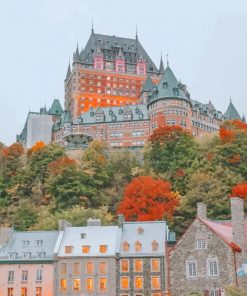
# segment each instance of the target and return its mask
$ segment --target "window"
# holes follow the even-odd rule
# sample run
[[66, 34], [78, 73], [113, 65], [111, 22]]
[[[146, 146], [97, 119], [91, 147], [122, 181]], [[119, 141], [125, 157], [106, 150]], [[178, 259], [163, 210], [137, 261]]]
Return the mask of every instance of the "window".
[[80, 273], [80, 263], [74, 263], [73, 267], [73, 271], [74, 275], [79, 275]]
[[29, 241], [28, 240], [24, 240], [23, 242], [22, 240], [22, 246], [24, 247], [29, 246]]
[[137, 272], [142, 272], [143, 270], [143, 260], [139, 259], [135, 259], [137, 260], [134, 260], [134, 271]]
[[128, 242], [125, 241], [123, 244], [123, 250], [124, 252], [128, 252], [129, 250], [129, 246]]
[[161, 294], [159, 293], [152, 293], [151, 296], [161, 296]]
[[158, 242], [155, 240], [153, 240], [152, 243], [152, 251], [158, 251]]
[[67, 254], [72, 253], [72, 251], [73, 247], [71, 246], [65, 246], [65, 253]]
[[140, 252], [142, 247], [141, 243], [139, 242], [141, 241], [136, 241], [135, 246], [135, 250], [136, 252]]
[[216, 259], [209, 259], [207, 262], [208, 276], [218, 276], [218, 260]]
[[83, 246], [82, 247], [82, 253], [89, 253], [90, 249], [90, 246], [86, 245], [85, 245]]
[[9, 253], [9, 258], [12, 259], [16, 259], [17, 257], [17, 253], [13, 252]]
[[107, 251], [107, 245], [100, 245], [100, 253], [106, 253]]
[[67, 279], [63, 278], [61, 278], [60, 281], [60, 290], [62, 291], [66, 291], [67, 289]]
[[199, 239], [201, 240], [197, 240], [196, 243], [196, 249], [199, 250], [206, 249], [206, 241], [203, 239]]
[[85, 239], [86, 237], [86, 233], [81, 233], [81, 239]]
[[86, 273], [88, 274], [92, 274], [94, 271], [94, 267], [93, 262], [87, 262], [86, 265]]
[[107, 263], [105, 262], [100, 262], [99, 265], [99, 270], [100, 274], [106, 274], [107, 272]]
[[75, 291], [79, 291], [80, 289], [80, 279], [76, 278], [74, 278], [73, 281], [73, 290]]
[[135, 289], [143, 289], [143, 278], [144, 277], [138, 276], [134, 278]]
[[107, 287], [107, 279], [105, 277], [101, 277], [103, 278], [100, 278], [99, 283], [99, 287], [100, 291], [105, 291]]
[[31, 257], [31, 253], [29, 252], [23, 252], [22, 254], [24, 259], [29, 259]]
[[197, 272], [196, 263], [195, 261], [188, 261], [187, 264], [187, 276], [190, 277], [195, 277], [197, 276]]
[[40, 287], [36, 287], [35, 292], [35, 296], [42, 296], [42, 288]]
[[160, 260], [158, 259], [152, 259], [151, 264], [151, 271], [154, 272], [159, 272], [160, 270]]
[[14, 271], [8, 271], [8, 282], [14, 282]]
[[92, 278], [87, 278], [86, 281], [86, 290], [89, 291], [93, 291], [94, 289], [94, 279]]
[[152, 289], [160, 289], [160, 277], [158, 276], [153, 276], [152, 279]]
[[129, 260], [127, 259], [122, 259], [121, 262], [121, 271], [124, 272], [128, 272], [129, 270]]
[[36, 240], [36, 246], [42, 246], [43, 245], [43, 241], [41, 240]]
[[45, 252], [37, 252], [37, 258], [44, 258], [46, 254]]
[[27, 296], [27, 288], [26, 287], [22, 287], [21, 290], [21, 296]]
[[129, 289], [129, 277], [125, 276], [122, 276], [121, 279], [121, 289]]
[[65, 274], [67, 274], [67, 264], [65, 263], [61, 263], [61, 272], [60, 273], [64, 275]]
[[6, 295], [10, 296], [13, 296], [14, 295], [13, 288], [8, 288], [7, 292], [8, 290], [8, 294]]
[[28, 278], [28, 271], [27, 270], [23, 270], [22, 273], [22, 282], [27, 282]]
[[42, 270], [40, 269], [41, 270], [36, 270], [36, 281], [42, 281]]

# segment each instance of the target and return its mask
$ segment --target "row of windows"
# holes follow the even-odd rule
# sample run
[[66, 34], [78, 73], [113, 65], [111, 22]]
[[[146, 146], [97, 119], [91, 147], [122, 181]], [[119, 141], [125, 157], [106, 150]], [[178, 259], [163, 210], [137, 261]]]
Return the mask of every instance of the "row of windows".
[[201, 128], [208, 131], [217, 132], [218, 130], [219, 129], [211, 126], [209, 126], [207, 125], [197, 121], [192, 120], [192, 124], [193, 126]]
[[[28, 291], [27, 287], [21, 287], [20, 294], [18, 294], [22, 296], [26, 296], [28, 295]], [[35, 290], [35, 294], [33, 295], [38, 296], [42, 296], [42, 287], [36, 287]], [[8, 288], [7, 291], [7, 296], [13, 296], [14, 294], [14, 288]]]
[[[218, 276], [219, 272], [218, 261], [217, 259], [208, 259], [207, 262], [207, 275], [210, 276]], [[192, 278], [198, 277], [197, 276], [198, 272], [197, 267], [197, 262], [194, 260], [190, 261], [187, 261], [186, 263], [187, 277]]]
[[[138, 239], [135, 243], [135, 251], [138, 252], [142, 251], [142, 245], [140, 241]], [[128, 252], [130, 248], [130, 244], [126, 241], [124, 241], [122, 245], [122, 249], [124, 252]], [[157, 241], [155, 240], [153, 240], [151, 244], [152, 251], [158, 251], [159, 245]]]
[[[130, 280], [129, 276], [121, 276], [120, 279], [120, 289], [122, 290], [126, 290], [130, 289]], [[134, 289], [137, 290], [143, 290], [144, 288], [144, 281], [142, 276], [135, 276], [134, 279]], [[160, 276], [151, 276], [151, 289], [154, 290], [158, 290], [162, 287], [161, 286]], [[148, 283], [150, 282], [148, 279]]]
[[[30, 241], [28, 240], [25, 240], [21, 241], [22, 248], [23, 247], [31, 246], [30, 245]], [[36, 240], [35, 242], [35, 246], [38, 247], [43, 245], [43, 241], [41, 240]]]
[[[121, 272], [129, 272], [130, 270], [130, 263], [129, 259], [121, 259], [120, 264], [120, 268]], [[160, 260], [155, 258], [151, 260], [151, 271], [154, 272], [159, 272], [160, 270]], [[134, 272], [143, 272], [143, 260], [141, 259], [135, 259], [134, 262]]]
[[[22, 257], [23, 259], [27, 259], [31, 258], [32, 254], [31, 252], [22, 252]], [[37, 252], [36, 255], [35, 255], [32, 257], [38, 258], [40, 259], [45, 257], [46, 255], [46, 253], [44, 252]], [[9, 258], [12, 259], [16, 259], [18, 257], [18, 253], [14, 252], [10, 252], [12, 253], [9, 253]]]
[[174, 110], [166, 110], [163, 112], [166, 116], [166, 114], [173, 114], [176, 115], [174, 114], [179, 115], [186, 117], [188, 116], [188, 113], [184, 111]]
[[[13, 270], [9, 270], [11, 271], [8, 271], [8, 281], [9, 283], [14, 282], [15, 278], [15, 272]], [[42, 281], [43, 277], [43, 272], [40, 268], [40, 270], [36, 270], [36, 281]], [[28, 280], [28, 271], [23, 269], [21, 278], [22, 282], [27, 282]]]
[[[108, 246], [106, 245], [99, 245], [99, 252], [102, 253], [106, 253], [107, 251]], [[89, 253], [90, 251], [90, 246], [88, 245], [83, 245], [82, 248], [82, 253]], [[65, 246], [65, 253], [68, 254], [72, 253], [73, 249], [73, 246]]]
[[[93, 274], [95, 270], [95, 264], [92, 262], [86, 262], [85, 269], [85, 273], [88, 274]], [[107, 262], [99, 262], [98, 265], [98, 269], [100, 274], [106, 274], [107, 272]], [[73, 273], [74, 275], [78, 275], [81, 274], [81, 264], [79, 263], [74, 263], [73, 266]], [[68, 273], [67, 263], [61, 263], [60, 268], [60, 272], [63, 276], [64, 275]]]
[[[89, 292], [91, 292], [95, 290], [95, 279], [93, 278], [86, 278], [85, 281], [85, 290]], [[106, 291], [107, 287], [107, 278], [103, 277], [100, 277], [99, 280], [99, 288], [97, 288], [101, 291]], [[81, 279], [79, 278], [74, 278], [73, 281], [73, 290], [78, 292], [79, 291], [82, 289], [81, 284]], [[60, 281], [60, 290], [64, 292], [67, 291], [68, 287], [68, 279], [66, 278], [61, 278]]]

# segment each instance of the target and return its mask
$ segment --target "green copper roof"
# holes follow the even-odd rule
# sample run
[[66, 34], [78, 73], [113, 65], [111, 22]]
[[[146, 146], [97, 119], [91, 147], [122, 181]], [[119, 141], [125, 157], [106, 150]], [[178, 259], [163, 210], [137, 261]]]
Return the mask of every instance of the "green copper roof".
[[65, 123], [71, 123], [72, 121], [72, 119], [70, 111], [67, 110], [63, 112], [61, 116], [61, 126]]
[[245, 124], [246, 122], [246, 120], [245, 115], [243, 115], [242, 120]]
[[54, 99], [54, 100], [50, 109], [49, 110], [49, 114], [52, 115], [61, 115], [63, 111], [63, 110], [60, 103], [58, 99]]
[[230, 102], [226, 112], [225, 115], [229, 120], [236, 119], [242, 120], [241, 119], [241, 117], [233, 104], [231, 100], [230, 101]]
[[150, 75], [148, 75], [143, 86], [142, 91], [143, 92], [148, 92], [152, 90], [153, 90], [153, 88], [155, 85], [152, 81], [150, 77]]

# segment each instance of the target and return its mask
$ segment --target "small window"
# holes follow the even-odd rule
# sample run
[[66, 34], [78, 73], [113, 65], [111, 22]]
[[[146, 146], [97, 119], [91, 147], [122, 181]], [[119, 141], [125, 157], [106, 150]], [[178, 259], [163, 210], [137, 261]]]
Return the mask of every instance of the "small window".
[[99, 270], [100, 274], [106, 274], [107, 272], [107, 263], [105, 262], [100, 262], [99, 265]]
[[27, 296], [27, 288], [22, 287], [21, 290], [21, 296]]
[[60, 273], [63, 275], [67, 274], [67, 264], [65, 263], [61, 263], [61, 269]]
[[151, 264], [151, 271], [154, 272], [159, 272], [160, 270], [160, 260], [158, 259], [152, 259]]
[[[137, 229], [138, 233], [139, 234], [143, 234], [144, 230], [142, 227], [140, 227]], [[140, 134], [136, 135], [139, 136], [139, 135]], [[133, 131], [132, 134], [133, 136]], [[138, 132], [137, 131], [137, 133], [138, 133]]]
[[134, 276], [134, 281], [135, 289], [143, 289], [143, 277], [141, 276], [136, 276], [135, 278]]
[[206, 241], [203, 239], [199, 239], [201, 240], [197, 240], [196, 243], [196, 249], [199, 250], [206, 249]]
[[152, 243], [152, 251], [158, 251], [158, 242], [155, 240], [153, 240]]
[[29, 246], [29, 242], [30, 243], [28, 240], [24, 240], [23, 242], [22, 240], [22, 246], [25, 247]]
[[89, 253], [90, 251], [90, 246], [86, 245], [85, 245], [83, 246], [82, 247], [82, 253]]
[[38, 247], [43, 245], [43, 241], [41, 240], [36, 240], [36, 246], [38, 246]]
[[35, 296], [42, 296], [42, 287], [36, 287], [35, 290]]
[[100, 245], [100, 253], [106, 253], [107, 251], [107, 245]]
[[99, 281], [99, 287], [100, 291], [106, 291], [107, 287], [107, 279], [105, 277], [101, 277]]
[[208, 276], [218, 276], [218, 260], [216, 259], [209, 259], [207, 262]]
[[67, 279], [63, 278], [61, 278], [60, 281], [60, 290], [62, 291], [66, 291], [67, 289]]
[[87, 262], [86, 265], [86, 273], [89, 274], [93, 274], [94, 270], [94, 266], [93, 262]]
[[81, 233], [81, 239], [85, 239], [86, 237], [86, 233]]
[[73, 247], [71, 246], [65, 246], [65, 253], [67, 254], [72, 253], [72, 251]]
[[94, 279], [92, 278], [87, 278], [86, 281], [86, 290], [89, 291], [93, 291], [94, 289]]
[[129, 244], [126, 240], [123, 244], [123, 250], [124, 252], [128, 252], [129, 250]]
[[127, 259], [122, 259], [120, 263], [121, 265], [121, 272], [128, 272], [129, 270], [129, 260]]
[[14, 280], [14, 271], [8, 271], [8, 282], [13, 282]]
[[15, 295], [14, 294], [14, 292], [13, 288], [8, 288], [8, 294], [6, 295], [11, 296]]
[[197, 275], [197, 271], [196, 262], [194, 261], [188, 261], [187, 264], [187, 276], [190, 277], [196, 277]]
[[40, 270], [36, 270], [36, 280], [37, 282], [41, 282], [42, 280], [42, 273], [43, 273], [42, 269], [38, 269]]
[[125, 290], [123, 289], [129, 289], [129, 277], [125, 276], [122, 276], [120, 279], [121, 285], [121, 289]]
[[152, 276], [152, 281], [151, 279], [152, 284], [151, 282], [152, 289], [160, 289], [160, 277], [158, 276]]
[[136, 252], [140, 252], [142, 247], [142, 243], [141, 245], [140, 241], [136, 241], [135, 246], [135, 250]]
[[134, 271], [137, 272], [142, 272], [143, 270], [143, 260], [141, 259], [138, 259], [134, 260]]
[[80, 263], [74, 263], [73, 270], [74, 275], [79, 275], [80, 273]]
[[76, 291], [80, 291], [80, 279], [78, 278], [74, 278], [73, 281], [73, 290]]

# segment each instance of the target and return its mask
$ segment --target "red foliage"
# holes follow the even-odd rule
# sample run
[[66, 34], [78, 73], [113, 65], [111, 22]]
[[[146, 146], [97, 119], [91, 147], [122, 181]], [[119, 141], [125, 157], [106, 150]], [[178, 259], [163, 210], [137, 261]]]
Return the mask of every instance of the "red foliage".
[[209, 152], [206, 157], [208, 161], [209, 161], [213, 160], [214, 156], [215, 156], [213, 152]]
[[175, 173], [174, 177], [177, 178], [182, 177], [186, 174], [185, 173], [183, 169], [178, 169]]
[[32, 146], [31, 151], [34, 152], [41, 149], [45, 147], [45, 143], [42, 141], [38, 141]]
[[243, 182], [245, 183], [240, 183], [235, 186], [232, 189], [232, 193], [231, 191], [230, 197], [239, 197], [244, 199], [247, 200], [247, 182]]
[[53, 161], [48, 164], [48, 168], [51, 173], [55, 174], [59, 174], [63, 173], [66, 169], [71, 168], [75, 168], [76, 166], [76, 162], [75, 160], [70, 158], [67, 156], [63, 156]]
[[175, 126], [177, 125], [172, 126], [166, 125], [165, 126], [161, 126], [154, 130], [153, 134], [150, 136], [149, 141], [152, 142], [159, 142], [160, 144], [164, 144], [169, 138], [169, 141], [178, 139], [181, 134], [184, 134], [191, 135], [191, 133], [180, 126]]
[[20, 157], [24, 152], [24, 148], [22, 144], [18, 143], [15, 143], [7, 147], [4, 147], [1, 151], [2, 155], [6, 158], [9, 159], [15, 159], [16, 157]]
[[244, 132], [245, 134], [247, 131], [247, 124], [239, 120], [230, 120], [232, 121], [228, 121], [224, 122], [220, 129], [219, 135], [222, 142], [225, 143], [234, 141], [234, 138], [235, 140], [237, 134]]
[[233, 155], [230, 159], [229, 157], [228, 161], [230, 164], [235, 164], [240, 163], [241, 159], [241, 158], [240, 154], [235, 154], [237, 155]]
[[223, 126], [221, 126], [220, 129], [219, 134], [220, 138], [223, 143], [232, 142], [235, 136], [235, 132], [231, 130], [230, 129]]
[[141, 176], [132, 180], [125, 188], [123, 200], [121, 201], [117, 212], [123, 214], [127, 221], [142, 221], [155, 220], [162, 219], [165, 215], [171, 218], [175, 210], [179, 203], [179, 195], [171, 191], [171, 185], [169, 182], [158, 179], [154, 179], [149, 176]]
[[236, 128], [247, 131], [247, 124], [239, 120], [233, 120], [231, 121], [232, 125], [234, 125]]

